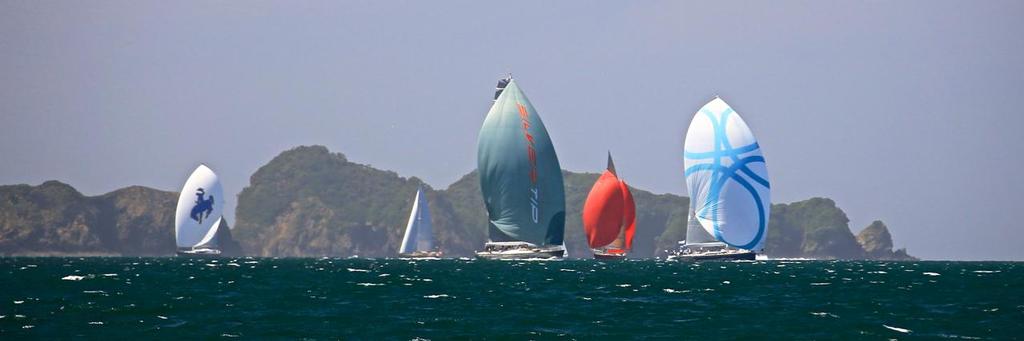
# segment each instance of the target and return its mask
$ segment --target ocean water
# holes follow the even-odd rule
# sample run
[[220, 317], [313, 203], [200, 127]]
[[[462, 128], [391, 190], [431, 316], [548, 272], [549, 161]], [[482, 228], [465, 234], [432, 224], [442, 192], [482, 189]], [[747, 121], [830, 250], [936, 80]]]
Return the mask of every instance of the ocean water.
[[354, 259], [280, 259], [250, 258], [210, 260], [173, 258], [0, 258], [0, 339], [57, 338], [216, 339], [220, 338], [391, 339], [545, 339], [644, 338], [845, 339], [915, 339], [919, 338], [1012, 339], [1024, 336], [1024, 267], [1018, 262], [923, 262], [773, 261], [683, 263], [659, 261], [600, 262], [595, 260], [534, 262], [525, 261]]

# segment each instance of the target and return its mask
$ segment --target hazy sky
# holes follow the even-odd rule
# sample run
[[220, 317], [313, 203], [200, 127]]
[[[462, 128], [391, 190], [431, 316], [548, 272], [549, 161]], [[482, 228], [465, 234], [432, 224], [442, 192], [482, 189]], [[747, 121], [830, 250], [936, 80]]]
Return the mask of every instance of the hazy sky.
[[596, 172], [603, 169], [606, 149], [612, 151], [620, 174], [634, 186], [656, 192], [686, 193], [682, 167], [682, 141], [693, 112], [717, 94], [730, 103], [753, 129], [767, 158], [775, 203], [829, 196], [849, 215], [855, 233], [876, 218], [888, 223], [898, 247], [907, 247], [912, 255], [942, 259], [1024, 259], [1020, 168], [1024, 165], [1024, 1], [681, 2], [543, 1], [473, 1], [448, 2], [332, 1], [328, 2], [0, 1], [0, 184], [62, 180], [91, 196], [134, 184], [176, 191], [199, 161], [207, 163], [222, 176], [232, 213], [235, 199], [253, 172], [283, 150], [302, 144], [323, 144], [357, 162], [425, 179], [434, 188], [444, 188], [475, 167], [477, 132], [490, 104], [496, 78], [511, 70], [543, 118], [566, 170]]

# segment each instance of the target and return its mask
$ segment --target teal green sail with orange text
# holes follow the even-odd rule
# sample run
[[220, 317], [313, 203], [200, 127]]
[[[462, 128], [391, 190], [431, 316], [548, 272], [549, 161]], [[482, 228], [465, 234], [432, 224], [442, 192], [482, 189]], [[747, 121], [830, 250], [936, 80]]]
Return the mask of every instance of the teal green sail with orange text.
[[483, 197], [489, 218], [489, 238], [493, 241], [523, 241], [539, 245], [563, 245], [565, 218], [565, 200], [562, 174], [556, 153], [548, 134], [537, 112], [514, 80], [508, 80], [504, 89], [500, 91], [481, 128], [478, 140], [478, 169]]

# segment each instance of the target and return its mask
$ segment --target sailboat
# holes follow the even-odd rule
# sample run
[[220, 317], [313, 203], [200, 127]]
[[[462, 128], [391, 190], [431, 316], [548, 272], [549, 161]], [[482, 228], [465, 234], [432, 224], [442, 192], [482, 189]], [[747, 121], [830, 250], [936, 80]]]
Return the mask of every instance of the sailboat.
[[752, 132], [740, 115], [723, 100], [716, 97], [696, 113], [688, 129], [684, 149], [685, 174], [690, 202], [686, 238], [668, 259], [691, 260], [755, 260], [757, 252], [763, 252], [770, 212], [770, 186], [765, 160], [759, 145]]
[[399, 251], [399, 258], [439, 258], [442, 254], [434, 249], [434, 242], [433, 238], [431, 217], [428, 202], [422, 189], [421, 187], [417, 191], [405, 232]]
[[222, 186], [217, 175], [205, 164], [201, 164], [192, 173], [181, 190], [177, 204], [175, 219], [175, 235], [178, 255], [189, 256], [217, 256], [221, 254], [218, 243], [218, 230], [229, 228], [223, 216], [223, 208], [225, 203]]
[[557, 156], [548, 134], [538, 114], [514, 79], [510, 76], [499, 81], [495, 95], [495, 100], [485, 119], [478, 138], [478, 170], [482, 192], [488, 216], [488, 240], [483, 250], [476, 253], [477, 257], [485, 259], [559, 259], [565, 256], [565, 248], [563, 243], [565, 219], [565, 204], [563, 179]]
[[584, 230], [586, 234], [588, 243], [593, 252], [596, 259], [624, 259], [631, 248], [636, 226], [635, 205], [633, 198], [626, 183], [618, 177], [609, 151], [606, 169], [594, 184], [585, 201], [582, 217]]

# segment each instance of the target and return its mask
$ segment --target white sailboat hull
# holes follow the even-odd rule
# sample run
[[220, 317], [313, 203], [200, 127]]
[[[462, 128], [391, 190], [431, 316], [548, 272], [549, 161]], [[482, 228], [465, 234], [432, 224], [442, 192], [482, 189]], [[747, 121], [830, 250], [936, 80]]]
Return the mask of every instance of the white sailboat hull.
[[506, 242], [500, 243], [490, 242], [485, 245], [485, 250], [476, 252], [476, 256], [481, 259], [504, 260], [559, 260], [564, 258], [566, 250], [564, 245], [557, 245], [537, 246], [533, 244], [525, 242]]
[[704, 252], [685, 254], [679, 253], [671, 255], [666, 259], [672, 261], [721, 261], [744, 260], [756, 260], [757, 254], [748, 250], [732, 250], [725, 252]]
[[406, 259], [441, 259], [442, 253], [438, 251], [418, 251], [411, 253], [405, 253], [399, 254], [399, 258]]
[[198, 249], [181, 249], [176, 252], [177, 256], [182, 257], [195, 257], [199, 258], [214, 257], [218, 257], [221, 255], [221, 251], [216, 249], [208, 248], [200, 248]]

